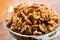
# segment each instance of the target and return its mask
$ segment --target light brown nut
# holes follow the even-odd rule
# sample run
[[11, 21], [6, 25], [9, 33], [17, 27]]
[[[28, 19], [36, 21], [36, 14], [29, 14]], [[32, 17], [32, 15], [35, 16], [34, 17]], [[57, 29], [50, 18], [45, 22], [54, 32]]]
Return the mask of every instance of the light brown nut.
[[46, 12], [47, 7], [45, 6], [39, 6], [41, 12]]
[[33, 9], [28, 7], [28, 8], [24, 10], [25, 14], [28, 14], [33, 12]]
[[41, 32], [46, 32], [48, 30], [40, 24], [39, 25], [39, 30], [43, 31]]
[[17, 29], [18, 31], [21, 30], [21, 27], [18, 27]]
[[53, 27], [49, 27], [49, 30], [52, 31], [55, 29]]
[[27, 27], [30, 34], [32, 34], [32, 31], [31, 26], [29, 26]]
[[43, 32], [38, 32], [37, 30], [32, 33], [35, 35], [41, 35], [42, 33]]
[[34, 20], [35, 19], [39, 19], [41, 17], [38, 15], [33, 15]]
[[54, 29], [50, 24], [48, 27], [49, 31], [53, 31]]
[[41, 17], [45, 19], [46, 19], [46, 14], [45, 13], [41, 13]]
[[49, 25], [49, 30], [52, 31], [56, 29], [58, 25], [59, 24], [54, 23], [54, 25], [52, 26]]
[[20, 26], [22, 25], [19, 23], [17, 23], [18, 28]]
[[39, 11], [38, 10], [37, 15], [40, 15], [42, 13]]
[[13, 20], [17, 20], [16, 17], [17, 19], [17, 15], [16, 15], [12, 17]]
[[40, 20], [41, 19], [37, 20], [37, 23], [41, 24], [43, 22]]
[[37, 24], [37, 20], [35, 20], [34, 23], [35, 26]]
[[55, 23], [54, 20], [52, 20], [50, 21], [47, 22], [51, 24]]
[[56, 16], [52, 17], [51, 18], [56, 20], [57, 19], [59, 18]]
[[53, 29], [56, 29], [58, 25], [59, 24], [55, 23], [53, 25]]
[[43, 22], [45, 19], [44, 18], [40, 18], [41, 21]]
[[30, 7], [36, 8], [40, 7], [38, 6], [40, 5], [34, 4]]
[[17, 23], [17, 26], [21, 26], [22, 24], [22, 20], [20, 18]]
[[17, 23], [12, 23], [11, 26], [17, 26]]
[[25, 11], [24, 9], [25, 14], [28, 14], [29, 10], [30, 9], [26, 9]]
[[30, 9], [26, 9], [24, 10], [25, 14], [28, 14], [29, 10]]
[[28, 23], [33, 24], [31, 22], [23, 12], [21, 12], [21, 14]]
[[32, 28], [38, 27], [38, 25], [32, 25]]
[[27, 17], [28, 17], [28, 18], [32, 16], [32, 13], [29, 13]]
[[22, 27], [20, 33], [22, 33], [27, 30], [28, 25], [26, 25]]
[[26, 25], [26, 22], [24, 22], [23, 21], [22, 26]]
[[36, 14], [38, 13], [34, 11], [33, 14], [33, 18], [35, 19], [39, 19], [40, 17], [41, 16]]
[[13, 30], [14, 30], [14, 26], [11, 26], [10, 29]]
[[25, 25], [24, 27], [26, 31], [27, 29], [29, 26], [30, 25]]
[[25, 28], [22, 28], [20, 32], [21, 33], [23, 33], [25, 30]]

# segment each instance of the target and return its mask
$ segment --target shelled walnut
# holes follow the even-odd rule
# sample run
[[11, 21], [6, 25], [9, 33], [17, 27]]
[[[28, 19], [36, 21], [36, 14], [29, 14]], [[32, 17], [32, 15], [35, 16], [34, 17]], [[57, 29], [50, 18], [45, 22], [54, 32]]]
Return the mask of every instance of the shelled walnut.
[[[58, 27], [58, 17], [56, 13], [55, 14], [55, 10], [54, 12], [53, 9], [47, 7], [46, 5], [42, 4], [31, 4], [31, 5], [27, 3], [23, 3], [15, 7], [14, 8], [14, 12], [13, 10], [12, 15], [10, 19], [6, 19], [6, 21], [7, 27], [8, 27], [12, 30], [21, 34], [32, 35], [40, 35], [48, 33], [54, 30]], [[8, 18], [8, 17], [7, 16], [7, 18]]]

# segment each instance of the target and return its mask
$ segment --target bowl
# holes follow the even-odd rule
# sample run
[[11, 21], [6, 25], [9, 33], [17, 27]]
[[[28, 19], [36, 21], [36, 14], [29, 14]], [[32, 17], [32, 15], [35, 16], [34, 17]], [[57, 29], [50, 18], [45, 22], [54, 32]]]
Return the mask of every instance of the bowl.
[[55, 38], [59, 35], [60, 25], [59, 23], [58, 28], [55, 28], [57, 29], [47, 34], [37, 36], [29, 35], [25, 35], [17, 33], [11, 30], [6, 26], [6, 22], [5, 21], [7, 16], [9, 15], [11, 17], [10, 15], [13, 10], [13, 7], [21, 3], [21, 2], [24, 3], [22, 2], [27, 2], [31, 4], [34, 3], [42, 3], [48, 5], [50, 7], [55, 9], [60, 19], [60, 13], [59, 15], [60, 10], [58, 6], [60, 5], [58, 5], [60, 2], [59, 1], [53, 0], [17, 0], [15, 1], [16, 0], [13, 1], [14, 5], [12, 5], [8, 8], [7, 13], [7, 14], [4, 19], [3, 21], [4, 27], [6, 30], [6, 31], [9, 35], [11, 40], [50, 40]]

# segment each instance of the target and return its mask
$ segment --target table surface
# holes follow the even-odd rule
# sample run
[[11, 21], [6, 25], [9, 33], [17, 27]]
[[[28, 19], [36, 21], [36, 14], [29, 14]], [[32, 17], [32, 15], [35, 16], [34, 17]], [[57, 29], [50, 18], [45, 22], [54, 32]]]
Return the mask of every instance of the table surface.
[[[12, 4], [13, 6], [13, 4], [12, 0], [0, 0], [0, 40], [9, 40], [9, 36], [7, 34], [2, 23], [2, 19], [3, 19], [9, 6]], [[54, 40], [60, 40], [60, 36], [59, 36]], [[17, 2], [15, 0], [13, 1]]]

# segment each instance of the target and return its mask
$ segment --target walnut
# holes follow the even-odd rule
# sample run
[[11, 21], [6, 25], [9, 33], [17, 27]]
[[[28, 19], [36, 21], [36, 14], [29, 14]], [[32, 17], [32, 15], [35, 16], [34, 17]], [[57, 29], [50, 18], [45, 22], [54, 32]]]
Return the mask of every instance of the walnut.
[[39, 30], [41, 30], [43, 32], [47, 32], [47, 28], [41, 24], [39, 24]]
[[42, 33], [37, 31], [37, 30], [32, 33], [35, 35], [41, 35]]
[[49, 9], [46, 5], [42, 4], [32, 4], [32, 5], [25, 2], [18, 5], [19, 6], [14, 7], [14, 11], [13, 11], [11, 16], [9, 18], [9, 15], [6, 19], [6, 21], [7, 27], [8, 27], [12, 30], [21, 34], [30, 35], [42, 35], [50, 32], [54, 30], [58, 27], [58, 16], [54, 10], [50, 8]]

